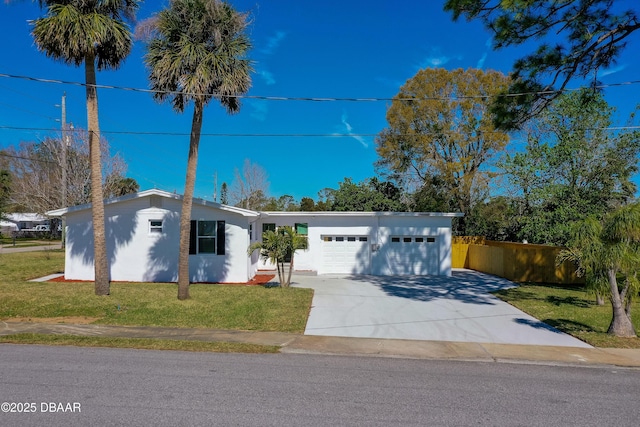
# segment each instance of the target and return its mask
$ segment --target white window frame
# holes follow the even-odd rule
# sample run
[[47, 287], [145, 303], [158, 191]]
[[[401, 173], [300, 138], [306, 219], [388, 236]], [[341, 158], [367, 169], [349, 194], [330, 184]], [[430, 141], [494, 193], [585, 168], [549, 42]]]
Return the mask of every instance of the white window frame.
[[[217, 254], [217, 230], [218, 222], [215, 220], [198, 220], [196, 228], [197, 234], [196, 245], [197, 243], [196, 250], [197, 254], [203, 254], [212, 255]], [[201, 234], [201, 223], [213, 223], [213, 234]], [[213, 242], [213, 251], [201, 251], [201, 244], [205, 240]]]
[[[149, 219], [148, 222], [148, 234], [153, 236], [158, 235], [160, 235], [164, 233], [164, 223], [163, 219]], [[152, 223], [157, 223], [159, 221], [160, 225], [155, 225]]]

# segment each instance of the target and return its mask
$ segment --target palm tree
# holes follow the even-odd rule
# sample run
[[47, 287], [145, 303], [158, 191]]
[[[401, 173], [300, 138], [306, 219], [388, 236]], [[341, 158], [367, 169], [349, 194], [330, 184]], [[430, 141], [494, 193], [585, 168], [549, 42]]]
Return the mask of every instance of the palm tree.
[[284, 261], [287, 251], [284, 234], [279, 231], [268, 230], [263, 233], [261, 242], [255, 242], [248, 247], [248, 254], [251, 255], [256, 250], [260, 250], [260, 255], [264, 260], [276, 265], [277, 268], [278, 280], [282, 287], [284, 280]]
[[[262, 242], [256, 242], [249, 246], [248, 253], [250, 254], [259, 249], [263, 258], [276, 265], [278, 274], [278, 277], [281, 287], [289, 287], [294, 264], [294, 258], [296, 250], [303, 250], [308, 248], [308, 243], [307, 236], [300, 235], [292, 226], [284, 226], [275, 231], [269, 230], [263, 233]], [[289, 268], [287, 277], [285, 279], [285, 260], [288, 254], [290, 254]]]
[[291, 281], [291, 277], [294, 265], [294, 258], [296, 250], [306, 250], [308, 247], [308, 241], [307, 236], [300, 235], [293, 227], [289, 226], [283, 227], [283, 232], [286, 237], [286, 247], [287, 251], [290, 255], [290, 258], [288, 276], [285, 284], [285, 288], [289, 286]]
[[239, 112], [240, 106], [239, 95], [247, 92], [251, 83], [251, 62], [246, 57], [251, 45], [245, 31], [248, 25], [248, 15], [235, 11], [230, 5], [219, 0], [171, 0], [169, 8], [158, 13], [153, 23], [153, 31], [145, 61], [150, 70], [149, 76], [155, 99], [161, 102], [170, 99], [175, 111], [182, 113], [189, 102], [194, 103], [185, 186], [180, 223], [180, 243], [178, 269], [178, 299], [189, 299], [189, 258], [190, 224], [199, 143], [205, 105], [215, 97], [229, 113]]
[[[607, 296], [612, 306], [612, 320], [606, 333], [621, 337], [635, 337], [636, 333], [630, 315], [632, 296], [637, 295], [640, 285], [635, 273], [640, 265], [640, 202], [620, 208], [607, 216], [601, 221], [591, 218], [584, 220], [572, 229], [572, 236], [568, 249], [559, 254], [559, 260], [565, 259], [574, 261], [578, 267], [577, 273], [586, 277], [587, 285], [597, 292]], [[618, 283], [618, 278], [623, 278], [623, 284]]]
[[90, 150], [92, 215], [94, 244], [95, 295], [106, 295], [110, 294], [109, 272], [106, 248], [104, 206], [100, 149], [100, 134], [98, 116], [98, 102], [96, 84], [96, 70], [117, 69], [130, 52], [133, 44], [131, 31], [125, 20], [133, 21], [139, 6], [140, 0], [81, 0], [51, 1], [39, 0], [40, 8], [46, 8], [46, 15], [34, 21], [32, 32], [36, 46], [48, 56], [70, 65], [80, 66], [84, 63], [85, 71], [87, 118]]

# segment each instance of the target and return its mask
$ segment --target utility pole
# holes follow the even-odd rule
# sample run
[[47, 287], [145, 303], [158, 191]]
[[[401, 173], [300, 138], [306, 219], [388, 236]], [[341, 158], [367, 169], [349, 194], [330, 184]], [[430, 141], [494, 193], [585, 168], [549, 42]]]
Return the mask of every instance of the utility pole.
[[216, 202], [217, 202], [217, 171], [215, 171], [214, 174], [214, 184], [213, 201]]
[[[62, 134], [61, 148], [62, 174], [61, 190], [62, 192], [62, 208], [67, 207], [67, 153], [68, 139], [66, 121], [66, 92], [63, 92], [61, 104], [62, 118], [61, 116]], [[66, 234], [66, 220], [64, 216], [62, 217], [61, 232], [62, 247], [65, 248]]]

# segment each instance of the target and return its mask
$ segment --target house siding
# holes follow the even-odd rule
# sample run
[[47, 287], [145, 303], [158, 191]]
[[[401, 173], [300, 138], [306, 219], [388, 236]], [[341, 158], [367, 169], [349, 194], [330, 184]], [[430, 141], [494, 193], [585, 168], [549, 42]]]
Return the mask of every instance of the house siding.
[[[294, 271], [314, 271], [321, 275], [329, 272], [323, 264], [326, 247], [323, 243], [323, 236], [367, 236], [368, 246], [357, 255], [362, 265], [349, 271], [341, 271], [346, 274], [359, 273], [378, 275], [413, 274], [423, 275], [430, 274], [451, 276], [451, 217], [420, 215], [378, 215], [367, 213], [360, 215], [320, 215], [309, 213], [296, 215], [271, 212], [260, 220], [257, 228], [261, 233], [263, 223], [274, 223], [277, 227], [302, 223], [308, 223], [308, 249], [297, 251], [294, 258]], [[398, 253], [390, 243], [393, 236], [431, 237], [435, 238], [435, 242], [431, 244], [408, 246], [409, 250], [404, 249], [402, 253]], [[258, 266], [261, 270], [275, 268], [270, 262], [260, 259]], [[407, 267], [403, 269], [397, 266], [403, 262]]]
[[[153, 202], [148, 196], [105, 205], [106, 235], [110, 269], [110, 281], [156, 282], [177, 282], [181, 200], [163, 197], [160, 204]], [[246, 251], [249, 243], [247, 217], [206, 206], [194, 204], [191, 219], [225, 221], [225, 255], [209, 254], [190, 255], [190, 281], [195, 282], [228, 282], [241, 283], [250, 280], [254, 273], [247, 262]], [[67, 214], [67, 237], [65, 271], [65, 278], [69, 280], [94, 280], [92, 212], [88, 209]], [[149, 220], [163, 220], [163, 232], [157, 234], [149, 232]]]
[[[320, 274], [330, 273], [388, 275], [451, 275], [451, 219], [458, 214], [345, 212], [255, 212], [194, 199], [191, 220], [224, 221], [225, 240], [224, 254], [191, 254], [190, 261], [190, 282], [245, 283], [255, 276], [259, 269], [273, 269], [273, 265], [261, 258], [257, 250], [248, 256], [247, 251], [250, 243], [261, 240], [263, 224], [274, 224], [278, 227], [307, 223], [308, 250], [296, 251], [293, 268], [297, 271], [314, 271]], [[106, 238], [111, 280], [138, 282], [177, 282], [179, 246], [179, 225], [182, 200], [180, 196], [158, 190], [150, 190], [105, 202]], [[66, 239], [65, 278], [71, 280], [94, 280], [93, 230], [90, 205], [52, 211], [51, 215], [65, 215], [67, 220]], [[151, 220], [162, 221], [162, 232], [150, 231]]]

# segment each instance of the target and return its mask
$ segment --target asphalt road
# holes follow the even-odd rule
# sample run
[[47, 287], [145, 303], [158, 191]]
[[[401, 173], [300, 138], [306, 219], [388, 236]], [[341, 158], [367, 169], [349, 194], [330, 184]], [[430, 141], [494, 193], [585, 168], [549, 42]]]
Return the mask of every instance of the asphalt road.
[[[0, 426], [156, 426], [275, 425], [310, 426], [339, 425], [388, 426], [411, 425], [434, 426], [603, 426], [637, 426], [640, 413], [637, 400], [640, 395], [640, 371], [614, 368], [587, 368], [517, 364], [439, 361], [404, 359], [298, 355], [291, 354], [255, 355], [12, 345], [0, 345]], [[34, 412], [3, 412], [27, 408]]]

